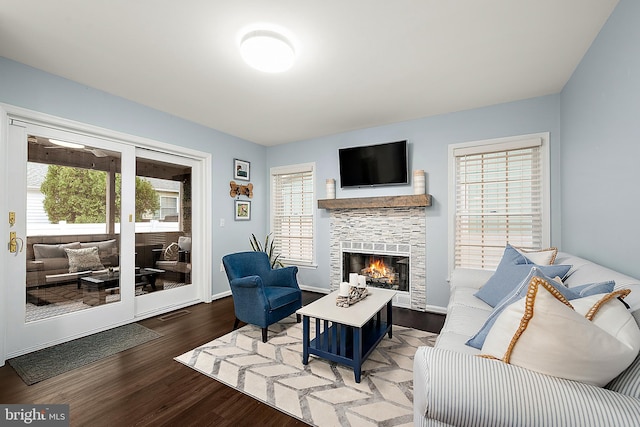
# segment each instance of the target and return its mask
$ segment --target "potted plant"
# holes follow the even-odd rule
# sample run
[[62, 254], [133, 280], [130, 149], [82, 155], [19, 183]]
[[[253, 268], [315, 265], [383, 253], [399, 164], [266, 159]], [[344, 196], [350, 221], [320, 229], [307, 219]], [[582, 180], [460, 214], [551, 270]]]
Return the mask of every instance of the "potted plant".
[[271, 236], [271, 233], [267, 234], [266, 239], [265, 237], [264, 245], [260, 243], [254, 234], [252, 233], [250, 240], [250, 243], [254, 251], [263, 252], [267, 254], [271, 264], [271, 267], [274, 268], [284, 267], [284, 264], [279, 260], [280, 254], [274, 255], [274, 241], [270, 240]]

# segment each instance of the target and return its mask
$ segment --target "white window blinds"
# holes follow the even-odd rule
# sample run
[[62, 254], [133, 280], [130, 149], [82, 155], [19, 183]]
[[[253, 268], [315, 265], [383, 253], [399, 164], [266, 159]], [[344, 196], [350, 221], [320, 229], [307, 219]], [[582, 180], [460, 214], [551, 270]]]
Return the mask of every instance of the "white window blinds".
[[273, 168], [271, 172], [272, 180], [272, 230], [275, 247], [275, 253], [279, 254], [282, 262], [292, 264], [312, 264], [314, 260], [313, 250], [314, 246], [314, 176], [312, 163], [282, 168]]
[[500, 261], [506, 244], [529, 249], [540, 249], [543, 241], [542, 182], [541, 140], [537, 138], [501, 144], [467, 147], [454, 150], [455, 164], [455, 184], [456, 198], [454, 263], [456, 267], [494, 269]]

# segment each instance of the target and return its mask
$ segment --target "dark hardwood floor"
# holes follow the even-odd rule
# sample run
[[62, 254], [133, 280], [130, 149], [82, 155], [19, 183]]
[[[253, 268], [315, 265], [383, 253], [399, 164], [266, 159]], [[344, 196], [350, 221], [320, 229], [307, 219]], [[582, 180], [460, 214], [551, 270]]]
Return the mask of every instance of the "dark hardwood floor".
[[[30, 386], [26, 386], [8, 363], [0, 369], [0, 404], [31, 403], [44, 404], [65, 403], [70, 405], [71, 426], [254, 426], [301, 426], [305, 424], [173, 360], [176, 356], [223, 335], [231, 331], [234, 321], [232, 297], [227, 297], [208, 304], [200, 304], [186, 308], [189, 314], [171, 316], [171, 314], [143, 320], [139, 323], [164, 335], [160, 338], [86, 366]], [[394, 324], [439, 333], [444, 321], [444, 315], [417, 312], [406, 309], [394, 308]], [[324, 295], [303, 291], [303, 300], [306, 304]]]

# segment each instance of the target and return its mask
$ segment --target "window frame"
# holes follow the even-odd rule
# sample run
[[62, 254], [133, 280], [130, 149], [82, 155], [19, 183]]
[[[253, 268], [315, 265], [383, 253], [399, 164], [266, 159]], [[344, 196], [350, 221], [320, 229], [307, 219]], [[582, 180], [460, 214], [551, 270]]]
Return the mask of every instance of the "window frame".
[[448, 275], [450, 276], [455, 267], [456, 216], [457, 212], [456, 193], [457, 184], [456, 167], [456, 157], [455, 152], [459, 150], [472, 151], [476, 153], [486, 153], [509, 150], [521, 145], [527, 141], [537, 139], [541, 140], [540, 151], [540, 160], [541, 194], [540, 199], [542, 204], [541, 213], [541, 240], [543, 248], [550, 248], [551, 234], [551, 214], [550, 203], [551, 199], [550, 172], [550, 163], [549, 132], [529, 134], [501, 138], [449, 144], [448, 149], [448, 172], [449, 176], [448, 183], [448, 241], [449, 245], [448, 252]]
[[279, 258], [284, 265], [295, 265], [299, 267], [308, 267], [313, 268], [317, 267], [316, 259], [317, 253], [316, 247], [317, 239], [316, 227], [317, 221], [315, 205], [317, 199], [316, 194], [316, 162], [304, 163], [280, 166], [275, 166], [270, 168], [269, 180], [270, 184], [270, 232], [275, 240], [277, 235], [274, 231], [274, 225], [276, 216], [275, 207], [275, 182], [274, 178], [276, 175], [300, 173], [311, 171], [312, 179], [312, 206], [311, 210], [312, 222], [312, 236], [311, 251], [312, 249], [311, 261], [307, 262], [300, 262], [283, 258]]

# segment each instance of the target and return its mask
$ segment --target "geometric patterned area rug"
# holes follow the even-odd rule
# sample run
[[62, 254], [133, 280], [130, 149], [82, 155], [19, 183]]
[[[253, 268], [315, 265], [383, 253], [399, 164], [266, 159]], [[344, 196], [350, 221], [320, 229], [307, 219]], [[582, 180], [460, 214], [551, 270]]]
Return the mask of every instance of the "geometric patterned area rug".
[[[291, 316], [269, 327], [268, 343], [261, 342], [261, 329], [253, 325], [247, 325], [175, 358], [178, 361], [206, 375], [311, 425], [320, 426], [413, 426], [413, 357], [418, 346], [433, 346], [437, 334], [394, 325], [391, 339], [386, 335], [363, 364], [361, 383], [356, 383], [351, 368], [310, 355], [308, 365], [302, 365], [302, 323], [296, 323], [295, 316]], [[311, 322], [312, 331], [316, 322]]]

